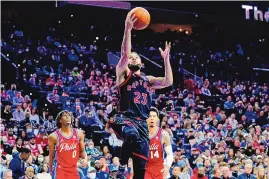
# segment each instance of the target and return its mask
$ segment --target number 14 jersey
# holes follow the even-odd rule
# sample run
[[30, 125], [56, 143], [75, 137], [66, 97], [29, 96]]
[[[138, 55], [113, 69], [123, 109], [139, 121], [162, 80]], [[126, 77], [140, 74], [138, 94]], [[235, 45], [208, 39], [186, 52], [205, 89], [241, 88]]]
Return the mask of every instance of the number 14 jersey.
[[146, 167], [146, 171], [157, 177], [158, 176], [163, 174], [160, 171], [163, 169], [164, 165], [163, 145], [162, 142], [162, 130], [160, 127], [157, 131], [157, 133], [150, 138], [149, 149], [149, 156], [148, 161]]

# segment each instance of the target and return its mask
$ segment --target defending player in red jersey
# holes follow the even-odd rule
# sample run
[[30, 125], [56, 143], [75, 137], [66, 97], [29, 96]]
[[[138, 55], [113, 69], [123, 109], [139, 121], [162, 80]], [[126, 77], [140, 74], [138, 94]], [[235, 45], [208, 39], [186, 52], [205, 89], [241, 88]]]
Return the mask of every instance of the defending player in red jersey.
[[[158, 127], [159, 125], [159, 113], [157, 109], [152, 107], [150, 110], [150, 114], [148, 120], [147, 118], [147, 122], [149, 129], [149, 136], [150, 140], [149, 147], [149, 156], [148, 161], [146, 166], [146, 170], [144, 179], [164, 179], [167, 177], [168, 173], [173, 161], [173, 155], [171, 143], [169, 134], [165, 131]], [[166, 158], [164, 160], [164, 150], [166, 154]]]
[[49, 165], [51, 174], [53, 179], [79, 179], [79, 176], [77, 168], [77, 164], [79, 157], [85, 159], [86, 157], [85, 151], [84, 136], [83, 132], [77, 129], [71, 127], [73, 117], [72, 114], [67, 111], [63, 111], [58, 114], [56, 118], [57, 124], [58, 129], [49, 136]]

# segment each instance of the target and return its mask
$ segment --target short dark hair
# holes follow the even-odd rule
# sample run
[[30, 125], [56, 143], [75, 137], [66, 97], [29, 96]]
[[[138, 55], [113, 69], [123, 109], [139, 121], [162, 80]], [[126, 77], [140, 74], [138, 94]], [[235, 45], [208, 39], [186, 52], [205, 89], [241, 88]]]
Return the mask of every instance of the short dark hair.
[[31, 153], [31, 150], [28, 148], [25, 147], [21, 149], [21, 153], [26, 153], [27, 154]]
[[157, 108], [153, 107], [151, 107], [150, 110], [150, 112], [155, 112], [159, 118], [159, 112]]

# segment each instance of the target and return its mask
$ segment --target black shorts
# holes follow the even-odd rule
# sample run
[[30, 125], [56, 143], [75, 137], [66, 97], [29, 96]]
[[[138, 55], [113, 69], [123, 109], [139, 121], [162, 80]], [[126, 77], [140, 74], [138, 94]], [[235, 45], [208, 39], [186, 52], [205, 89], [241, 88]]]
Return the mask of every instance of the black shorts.
[[111, 126], [117, 136], [122, 140], [123, 140], [123, 144], [121, 152], [121, 165], [126, 164], [128, 163], [128, 159], [131, 158], [134, 160], [138, 160], [141, 165], [142, 169], [146, 163], [148, 159], [149, 143], [148, 126], [146, 120], [137, 120], [136, 118], [125, 116], [121, 114], [119, 115], [115, 115], [115, 123], [112, 123]]

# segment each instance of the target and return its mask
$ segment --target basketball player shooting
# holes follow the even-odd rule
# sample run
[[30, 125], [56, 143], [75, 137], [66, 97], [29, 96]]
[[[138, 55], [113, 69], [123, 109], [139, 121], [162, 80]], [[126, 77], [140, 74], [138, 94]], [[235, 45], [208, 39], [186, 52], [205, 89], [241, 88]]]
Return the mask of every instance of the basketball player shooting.
[[127, 16], [125, 23], [125, 28], [123, 40], [121, 48], [121, 57], [116, 67], [116, 75], [117, 77], [116, 82], [119, 92], [119, 103], [118, 110], [123, 118], [125, 128], [114, 127], [123, 120], [115, 116], [115, 123], [111, 125], [115, 132], [120, 133], [118, 135], [122, 137], [123, 141], [121, 156], [121, 167], [119, 168], [118, 177], [121, 175], [130, 157], [133, 159], [134, 173], [134, 179], [139, 179], [144, 178], [145, 172], [145, 168], [148, 158], [149, 139], [148, 132], [148, 127], [146, 121], [148, 117], [151, 106], [151, 98], [149, 89], [161, 89], [172, 85], [173, 81], [173, 76], [170, 61], [170, 53], [171, 43], [165, 43], [165, 50], [159, 49], [162, 57], [164, 59], [165, 73], [165, 77], [144, 76], [140, 71], [142, 64], [141, 59], [137, 53], [131, 51], [131, 31], [135, 22], [137, 21], [134, 14], [130, 13]]
[[57, 127], [56, 131], [49, 135], [49, 165], [51, 174], [53, 179], [79, 179], [79, 176], [77, 168], [77, 163], [79, 158], [86, 159], [84, 139], [84, 135], [82, 131], [71, 127], [73, 117], [71, 113], [67, 111], [61, 111], [56, 118], [57, 123]]
[[[161, 128], [159, 126], [160, 123], [159, 118], [159, 111], [155, 108], [151, 108], [149, 117], [147, 120], [147, 122], [149, 130], [149, 136], [150, 140], [149, 145], [149, 156], [148, 161], [146, 166], [146, 170], [144, 179], [163, 179], [167, 178], [168, 173], [171, 166], [173, 162], [173, 153], [169, 134]], [[166, 157], [164, 160], [164, 151], [166, 153]]]

